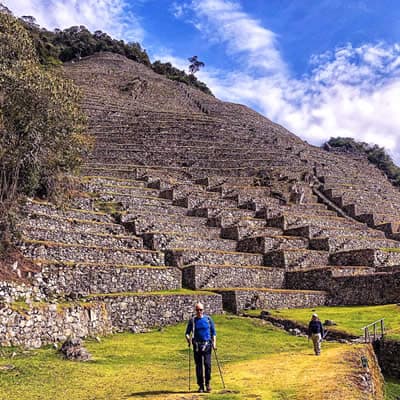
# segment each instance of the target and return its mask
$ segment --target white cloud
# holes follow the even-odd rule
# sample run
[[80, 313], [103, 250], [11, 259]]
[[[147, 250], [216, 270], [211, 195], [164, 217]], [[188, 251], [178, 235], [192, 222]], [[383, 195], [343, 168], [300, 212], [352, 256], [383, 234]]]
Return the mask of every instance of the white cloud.
[[66, 0], [62, 1], [54, 0], [3, 0], [2, 2], [17, 16], [29, 15], [34, 16], [40, 25], [49, 29], [59, 28], [62, 29], [75, 25], [85, 25], [90, 31], [101, 30], [116, 38], [142, 42], [144, 36], [144, 31], [135, 15], [127, 8], [128, 5], [125, 0]]
[[[384, 146], [392, 155], [396, 161], [400, 163], [400, 114], [397, 107], [400, 102], [400, 44], [387, 45], [383, 43], [367, 44], [354, 48], [351, 44], [311, 58], [310, 63], [313, 69], [309, 75], [298, 79], [292, 77], [278, 49], [276, 35], [244, 12], [237, 1], [219, 0], [193, 0], [188, 4], [203, 27], [202, 33], [226, 45], [228, 52], [236, 56], [240, 55], [248, 62], [236, 71], [201, 70], [198, 75], [199, 79], [205, 81], [217, 97], [230, 101], [244, 103], [260, 111], [269, 118], [283, 125], [304, 139], [314, 144], [320, 144], [333, 136], [350, 136], [359, 140]], [[258, 74], [254, 73], [253, 67], [258, 67]], [[260, 77], [260, 67], [263, 73]]]

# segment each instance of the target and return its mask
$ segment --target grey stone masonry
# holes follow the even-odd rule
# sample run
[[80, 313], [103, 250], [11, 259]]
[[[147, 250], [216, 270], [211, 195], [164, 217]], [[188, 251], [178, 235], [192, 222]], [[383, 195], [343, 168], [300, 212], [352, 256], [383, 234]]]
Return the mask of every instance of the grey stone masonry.
[[39, 285], [30, 285], [20, 282], [4, 281], [0, 281], [0, 303], [10, 303], [14, 302], [18, 300], [29, 301], [41, 301], [45, 299], [46, 295], [40, 291]]
[[122, 235], [126, 233], [123, 226], [114, 223], [106, 222], [98, 222], [89, 220], [81, 219], [60, 217], [55, 215], [53, 216], [41, 213], [30, 214], [29, 218], [24, 218], [19, 221], [21, 229], [35, 228], [39, 227], [42, 229], [57, 229], [65, 231], [69, 231], [73, 230], [76, 232], [89, 233]]
[[181, 271], [175, 267], [151, 266], [135, 266], [110, 264], [82, 263], [71, 264], [65, 263], [51, 263], [42, 265], [41, 282], [40, 288], [42, 292], [52, 296], [84, 296], [94, 293], [135, 292], [142, 292], [162, 290], [171, 290], [181, 288]]
[[289, 249], [285, 250], [279, 250], [270, 252], [265, 255], [265, 265], [276, 267], [284, 268], [287, 270], [296, 270], [320, 266], [325, 266], [329, 264], [329, 253], [325, 251], [320, 251], [300, 249]]
[[336, 278], [341, 276], [354, 277], [352, 276], [370, 275], [375, 273], [375, 269], [371, 267], [355, 266], [345, 266], [341, 267], [337, 266], [330, 266], [321, 268], [296, 271], [287, 271], [285, 277], [285, 287], [289, 289], [306, 290], [324, 290], [330, 292], [335, 286]]
[[210, 238], [192, 235], [182, 234], [178, 232], [158, 232], [156, 233], [147, 233], [143, 235], [143, 239], [146, 246], [153, 250], [163, 250], [175, 248], [185, 248], [217, 250], [228, 251], [236, 251], [236, 241], [214, 238]]
[[389, 376], [398, 379], [400, 378], [400, 361], [399, 357], [400, 351], [400, 344], [399, 340], [389, 339], [385, 337], [384, 340], [380, 340], [374, 344], [374, 349], [379, 361], [379, 365], [381, 369], [385, 376]]
[[312, 225], [308, 225], [300, 227], [288, 229], [284, 231], [284, 235], [297, 236], [302, 236], [310, 239], [320, 237], [329, 237], [352, 236], [358, 237], [379, 238], [384, 239], [385, 237], [384, 233], [376, 230], [371, 229], [359, 230], [354, 230], [349, 227], [346, 228], [336, 227], [331, 228], [327, 227], [320, 227]]
[[122, 221], [127, 230], [132, 232], [137, 235], [142, 235], [148, 232], [179, 232], [182, 234], [194, 234], [201, 235], [206, 238], [219, 238], [219, 231], [218, 229], [206, 226], [206, 220], [204, 219], [193, 217], [176, 216], [168, 215], [158, 215], [138, 215], [129, 219], [123, 217]]
[[77, 232], [74, 230], [63, 230], [60, 228], [52, 229], [48, 229], [40, 227], [21, 228], [20, 231], [24, 238], [31, 240], [54, 242], [61, 242], [66, 244], [91, 245], [101, 247], [108, 247], [126, 249], [132, 248], [137, 249], [143, 248], [143, 239], [139, 237], [123, 235], [115, 235], [99, 233], [100, 234], [94, 233]]
[[391, 274], [385, 273], [380, 273], [367, 275], [351, 276], [336, 277], [330, 289], [330, 299], [328, 303], [338, 305], [374, 305], [396, 303], [400, 302], [400, 272]]
[[231, 264], [239, 266], [258, 266], [263, 265], [263, 255], [259, 254], [235, 252], [227, 252], [214, 250], [194, 249], [172, 249], [166, 251], [165, 256], [166, 264], [182, 268], [184, 265], [195, 264]]
[[21, 346], [29, 348], [38, 348], [44, 345], [60, 341], [66, 340], [68, 336], [73, 336], [83, 338], [90, 336], [104, 335], [112, 333], [112, 328], [107, 310], [102, 302], [94, 302], [90, 303], [79, 303], [57, 304], [40, 303], [24, 304], [18, 303], [10, 304], [0, 303], [0, 346]]
[[323, 250], [328, 251], [332, 253], [340, 251], [345, 251], [370, 248], [396, 248], [400, 247], [400, 243], [393, 240], [386, 239], [366, 238], [362, 238], [351, 236], [341, 236], [337, 237], [315, 238], [310, 241], [310, 248], [317, 250]]
[[357, 227], [361, 227], [361, 223], [356, 223], [347, 219], [339, 217], [319, 217], [311, 215], [297, 215], [286, 214], [278, 217], [267, 219], [267, 226], [277, 227], [285, 230], [304, 226], [308, 225], [327, 228], [350, 227], [357, 230]]
[[388, 267], [400, 265], [400, 251], [396, 249], [364, 249], [360, 250], [356, 250], [339, 252], [331, 255], [331, 263], [334, 265], [362, 265], [374, 267]]
[[164, 265], [164, 257], [163, 253], [148, 250], [126, 249], [91, 246], [77, 245], [70, 245], [56, 242], [34, 241], [26, 241], [20, 246], [21, 250], [26, 257], [44, 260], [83, 262], [114, 262], [119, 264], [140, 265]]
[[25, 205], [24, 210], [30, 218], [33, 214], [34, 219], [36, 214], [47, 214], [48, 216], [52, 216], [68, 218], [74, 220], [86, 220], [98, 222], [108, 223], [112, 223], [114, 222], [111, 216], [107, 214], [100, 212], [77, 209], [72, 208], [60, 209], [49, 203], [33, 201], [30, 201]]
[[274, 288], [281, 288], [284, 284], [284, 271], [266, 267], [243, 267], [232, 265], [190, 265], [182, 269], [183, 286], [195, 290], [199, 289], [216, 288], [249, 287]]
[[321, 291], [304, 291], [277, 289], [244, 289], [217, 290], [222, 296], [224, 309], [228, 310], [234, 313], [238, 313], [247, 309], [268, 309], [291, 308], [303, 308], [321, 306], [326, 304], [328, 293]]
[[249, 252], [258, 253], [265, 253], [276, 250], [295, 249], [304, 249], [308, 248], [308, 239], [302, 237], [286, 236], [260, 236], [256, 237], [252, 237], [243, 239], [238, 242], [237, 247], [237, 251]]
[[131, 331], [136, 333], [145, 332], [151, 329], [165, 326], [188, 320], [192, 317], [194, 310], [194, 305], [198, 302], [204, 303], [206, 314], [221, 314], [223, 310], [222, 307], [222, 300], [220, 295], [206, 292], [199, 292], [191, 294], [169, 294], [165, 293], [155, 294], [118, 294], [106, 296], [93, 296], [92, 299], [105, 302], [113, 327], [118, 331]]
[[274, 236], [278, 236], [283, 234], [283, 231], [279, 228], [272, 228], [266, 226], [265, 220], [253, 218], [244, 218], [237, 221], [235, 225], [226, 226], [221, 228], [221, 237], [223, 238], [235, 240], [240, 240], [247, 237], [260, 236], [264, 234]]

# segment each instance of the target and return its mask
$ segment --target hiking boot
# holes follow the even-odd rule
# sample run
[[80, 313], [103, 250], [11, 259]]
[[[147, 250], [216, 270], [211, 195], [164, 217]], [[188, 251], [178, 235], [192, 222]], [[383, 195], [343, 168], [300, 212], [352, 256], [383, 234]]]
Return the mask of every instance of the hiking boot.
[[204, 391], [204, 387], [200, 386], [198, 390], [199, 393], [203, 393]]
[[206, 386], [206, 392], [208, 392], [208, 393], [212, 391], [210, 390], [212, 390], [210, 385], [208, 383]]

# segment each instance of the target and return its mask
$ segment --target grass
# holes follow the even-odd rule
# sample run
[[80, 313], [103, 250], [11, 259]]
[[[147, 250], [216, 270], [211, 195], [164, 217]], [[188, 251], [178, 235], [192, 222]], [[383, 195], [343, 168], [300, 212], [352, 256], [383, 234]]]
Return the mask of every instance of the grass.
[[[218, 335], [218, 353], [228, 391], [223, 391], [215, 361], [212, 380], [214, 393], [199, 396], [188, 392], [188, 350], [184, 338], [185, 323], [146, 334], [120, 334], [104, 338], [101, 342], [87, 340], [85, 345], [94, 358], [86, 363], [64, 361], [53, 348], [25, 352], [17, 349], [7, 349], [0, 353], [0, 399], [15, 400], [62, 400], [66, 399], [93, 400], [182, 399], [227, 400], [250, 399], [277, 400], [303, 400], [312, 398], [356, 400], [362, 398], [354, 378], [360, 370], [359, 357], [366, 347], [360, 345], [354, 346], [329, 343], [324, 343], [322, 357], [315, 357], [306, 339], [289, 335], [261, 320], [231, 316], [215, 316]], [[195, 387], [194, 373], [191, 374], [192, 391]], [[13, 351], [17, 353], [15, 357], [10, 357]]]
[[[387, 336], [393, 339], [400, 340], [400, 307], [394, 304], [391, 305], [371, 306], [349, 306], [327, 307], [320, 307], [300, 309], [288, 309], [274, 310], [270, 311], [273, 317], [292, 320], [307, 326], [311, 318], [312, 313], [316, 312], [323, 323], [326, 320], [332, 320], [338, 325], [327, 328], [332, 331], [340, 331], [348, 333], [352, 335], [362, 336], [363, 332], [361, 328], [384, 317]], [[259, 315], [260, 309], [247, 312], [254, 316]]]

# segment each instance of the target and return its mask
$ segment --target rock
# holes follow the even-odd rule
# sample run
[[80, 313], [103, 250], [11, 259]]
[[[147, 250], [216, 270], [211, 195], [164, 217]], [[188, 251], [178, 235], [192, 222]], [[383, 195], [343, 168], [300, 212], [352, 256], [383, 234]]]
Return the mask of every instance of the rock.
[[74, 339], [68, 338], [63, 344], [60, 351], [64, 356], [67, 360], [82, 361], [87, 361], [91, 359], [90, 353], [84, 348], [80, 339]]
[[327, 326], [336, 326], [337, 324], [332, 320], [325, 320], [324, 324], [322, 325]]

